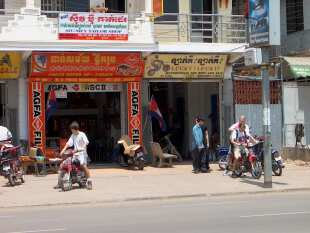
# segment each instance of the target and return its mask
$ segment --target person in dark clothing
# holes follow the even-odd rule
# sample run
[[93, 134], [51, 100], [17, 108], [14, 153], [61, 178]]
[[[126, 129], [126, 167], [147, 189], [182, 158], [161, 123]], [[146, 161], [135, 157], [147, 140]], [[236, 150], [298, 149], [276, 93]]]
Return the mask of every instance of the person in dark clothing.
[[206, 172], [210, 170], [209, 161], [209, 138], [208, 129], [205, 125], [205, 127], [202, 127], [203, 135], [204, 142], [203, 140], [204, 145], [202, 162], [202, 166], [201, 170], [204, 172]]
[[201, 117], [197, 116], [195, 120], [195, 126], [193, 127], [192, 134], [193, 139], [192, 144], [192, 149], [191, 147], [193, 162], [193, 172], [196, 174], [200, 172], [201, 170], [201, 164], [202, 158], [204, 151], [205, 146], [204, 145], [204, 139], [202, 127], [204, 123], [204, 121]]

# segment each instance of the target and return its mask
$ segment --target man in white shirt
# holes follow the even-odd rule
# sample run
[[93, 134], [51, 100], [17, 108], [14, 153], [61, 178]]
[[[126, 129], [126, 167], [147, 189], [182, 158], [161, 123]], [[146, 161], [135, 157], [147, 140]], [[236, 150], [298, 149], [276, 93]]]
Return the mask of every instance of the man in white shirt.
[[10, 140], [12, 137], [12, 133], [8, 130], [9, 129], [3, 126], [0, 126], [0, 142], [3, 141]]
[[[78, 159], [80, 162], [82, 170], [84, 171], [89, 184], [91, 184], [90, 175], [89, 168], [88, 170], [87, 163], [87, 157], [88, 159], [87, 150], [87, 146], [89, 143], [88, 139], [85, 133], [79, 130], [79, 124], [76, 122], [72, 122], [74, 123], [71, 123], [70, 127], [72, 134], [68, 141], [64, 147], [60, 154], [62, 156], [68, 148], [73, 147], [73, 159]], [[60, 179], [62, 178], [62, 174], [60, 174], [59, 177], [58, 181], [58, 185], [55, 186], [55, 188], [60, 188]]]

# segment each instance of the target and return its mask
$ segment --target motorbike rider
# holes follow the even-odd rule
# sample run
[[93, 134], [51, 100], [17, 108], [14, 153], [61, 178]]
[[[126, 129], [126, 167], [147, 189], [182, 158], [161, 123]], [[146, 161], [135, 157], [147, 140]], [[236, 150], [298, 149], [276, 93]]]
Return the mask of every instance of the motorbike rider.
[[[243, 115], [242, 114], [239, 118], [239, 121], [230, 126], [228, 130], [230, 134], [236, 130], [238, 130], [240, 126], [240, 125], [244, 124], [245, 126], [245, 131], [247, 135], [251, 135], [250, 134], [249, 126], [246, 123], [246, 117]], [[230, 144], [229, 151], [228, 155], [226, 168], [224, 172], [224, 175], [228, 175], [229, 169], [229, 167], [232, 162], [232, 157], [231, 157], [233, 153], [232, 146], [231, 142]]]
[[[72, 134], [68, 141], [62, 150], [60, 154], [62, 157], [68, 148], [73, 147], [73, 159], [78, 159], [81, 165], [81, 168], [85, 174], [87, 181], [88, 185], [91, 185], [90, 174], [89, 170], [87, 166], [87, 157], [88, 159], [87, 150], [87, 146], [89, 143], [88, 139], [85, 133], [79, 130], [79, 124], [76, 122], [72, 122], [70, 126], [70, 127]], [[58, 180], [58, 184], [54, 187], [56, 188], [60, 188], [61, 179], [64, 174], [60, 172], [59, 175]]]
[[245, 153], [247, 157], [249, 152], [247, 146], [249, 142], [256, 143], [258, 143], [257, 142], [249, 132], [247, 132], [246, 128], [247, 128], [245, 123], [241, 123], [238, 128], [233, 131], [231, 135], [231, 142], [233, 149], [234, 160], [233, 167], [233, 176], [235, 175], [235, 171], [239, 162], [240, 156], [241, 158], [241, 151], [244, 150], [244, 154]]

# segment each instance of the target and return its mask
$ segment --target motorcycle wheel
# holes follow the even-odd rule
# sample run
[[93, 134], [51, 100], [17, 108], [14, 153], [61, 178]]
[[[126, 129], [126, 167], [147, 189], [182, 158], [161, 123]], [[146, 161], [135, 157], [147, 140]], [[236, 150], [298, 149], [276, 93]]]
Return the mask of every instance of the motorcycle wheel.
[[241, 177], [243, 173], [242, 169], [240, 166], [239, 168], [234, 171], [236, 172], [234, 172], [237, 177]]
[[251, 173], [253, 178], [257, 179], [261, 179], [260, 178], [262, 174], [262, 167], [260, 162], [256, 161], [255, 160], [252, 164], [252, 168]]
[[24, 174], [22, 174], [20, 179], [21, 183], [25, 183], [25, 178]]
[[15, 178], [11, 175], [9, 175], [8, 178], [9, 183], [12, 187], [16, 185], [16, 183]]
[[273, 172], [275, 175], [276, 176], [281, 176], [282, 174], [282, 167], [277, 161], [272, 167]]
[[227, 157], [226, 156], [222, 156], [219, 160], [219, 164], [218, 164], [220, 169], [223, 170], [225, 170], [227, 165]]
[[91, 181], [87, 181], [86, 186], [87, 191], [88, 190], [92, 190], [92, 182]]
[[62, 190], [62, 191], [67, 192], [65, 191], [70, 191], [72, 188], [72, 183], [70, 178], [70, 174], [65, 174], [63, 178], [61, 186]]
[[144, 160], [139, 160], [138, 163], [138, 169], [140, 170], [144, 170]]

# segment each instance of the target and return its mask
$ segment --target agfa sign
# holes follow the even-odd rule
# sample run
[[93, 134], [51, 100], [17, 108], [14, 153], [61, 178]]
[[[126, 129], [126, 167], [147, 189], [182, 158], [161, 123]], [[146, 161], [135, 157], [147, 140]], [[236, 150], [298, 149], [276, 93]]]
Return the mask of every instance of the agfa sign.
[[249, 0], [249, 38], [250, 46], [254, 47], [274, 45], [281, 45], [280, 32], [280, 0]]

